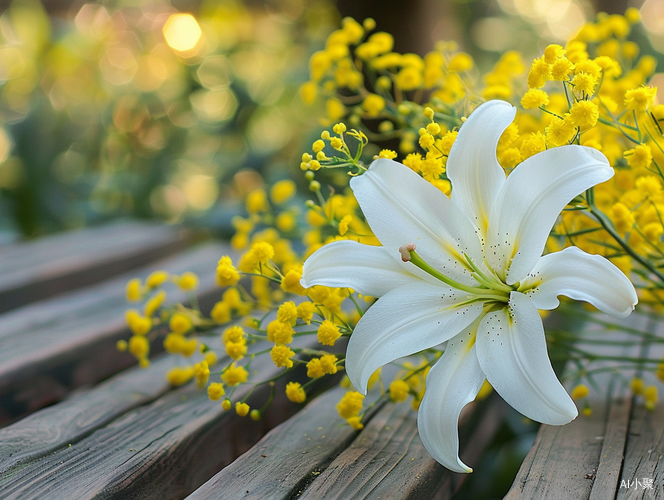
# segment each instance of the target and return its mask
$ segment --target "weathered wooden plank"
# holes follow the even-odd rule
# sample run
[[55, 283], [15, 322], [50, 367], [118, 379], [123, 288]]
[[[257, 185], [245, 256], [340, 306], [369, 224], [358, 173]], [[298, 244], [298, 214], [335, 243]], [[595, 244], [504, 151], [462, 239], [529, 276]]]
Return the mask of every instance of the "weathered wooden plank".
[[[444, 488], [446, 492], [440, 498], [450, 498], [459, 485], [454, 474], [437, 463], [428, 453], [422, 444], [417, 431], [417, 414], [406, 404], [395, 405], [390, 403], [379, 410], [349, 447], [338, 456], [297, 498], [313, 500], [326, 499], [369, 499], [432, 498]], [[481, 420], [488, 426], [482, 431], [486, 436], [494, 434], [498, 427], [497, 423], [502, 417], [501, 409], [495, 415], [489, 415], [489, 420]], [[491, 440], [478, 437], [473, 443], [477, 446], [485, 446]], [[467, 419], [474, 409], [470, 406], [463, 420]]]
[[347, 425], [340, 425], [344, 422], [335, 413], [334, 406], [347, 390], [338, 386], [317, 398], [294, 416], [268, 433], [264, 438], [251, 449], [217, 474], [188, 497], [188, 500], [204, 500], [241, 498], [247, 500], [273, 500], [290, 498], [309, 479], [313, 480], [354, 438], [359, 433]]
[[632, 397], [615, 398], [611, 404], [604, 436], [602, 442], [602, 448], [600, 454], [599, 462], [588, 500], [602, 500], [614, 497], [619, 485], [620, 471], [622, 466], [632, 405]]
[[153, 363], [146, 369], [135, 367], [125, 371], [87, 391], [83, 391], [60, 403], [41, 410], [11, 425], [0, 430], [0, 474], [21, 463], [33, 460], [79, 441], [97, 429], [107, 424], [130, 410], [153, 401], [171, 389], [165, 378], [165, 371], [176, 363], [174, 356], [167, 356]]
[[[625, 451], [625, 457], [617, 490], [617, 500], [658, 499], [664, 498], [664, 468], [662, 464], [664, 455], [664, 408], [661, 404], [656, 406], [655, 411], [649, 411], [640, 405], [636, 405], [633, 409], [627, 436], [627, 445]], [[643, 489], [643, 478], [652, 480], [653, 489]], [[639, 484], [635, 484], [638, 479]]]
[[[355, 441], [303, 492], [300, 499], [329, 499], [366, 498], [373, 494], [378, 497], [382, 494], [386, 496], [406, 498], [408, 489], [412, 481], [425, 485], [445, 473], [443, 467], [434, 465], [419, 439], [417, 432], [416, 415], [408, 405], [403, 404], [399, 405], [389, 404], [371, 420]], [[395, 469], [404, 468], [408, 474], [398, 474]]]
[[[257, 441], [276, 422], [268, 420], [255, 422], [248, 418], [240, 419], [232, 411], [224, 412], [219, 403], [210, 401], [205, 392], [192, 385], [168, 393], [151, 403], [131, 411], [79, 441], [36, 459], [24, 462], [0, 475], [0, 490], [5, 498], [85, 499], [90, 498], [157, 499], [164, 500], [184, 497]], [[271, 364], [263, 364], [256, 375], [260, 379], [273, 377], [279, 370]], [[265, 387], [252, 393], [250, 401], [261, 405], [269, 390]], [[288, 417], [289, 413], [269, 412], [268, 417], [280, 421]], [[239, 387], [234, 396], [240, 398], [251, 389], [248, 385]], [[283, 394], [283, 387], [278, 387], [277, 394]], [[290, 405], [289, 410], [295, 410], [295, 405]]]
[[[357, 435], [357, 431], [342, 423], [333, 407], [347, 389], [337, 388], [315, 400], [293, 417], [273, 430], [248, 452], [229, 465], [189, 496], [187, 500], [256, 499], [279, 500], [297, 498], [306, 495], [316, 499], [320, 491], [309, 492], [310, 484], [331, 475], [326, 469], [338, 456]], [[465, 476], [450, 473], [437, 464], [424, 449], [416, 434], [416, 414], [405, 405], [399, 405], [400, 413], [394, 417], [395, 405], [374, 407], [366, 419], [368, 425], [352, 446], [370, 448], [377, 439], [404, 441], [404, 426], [408, 427], [410, 434], [406, 454], [411, 453], [408, 460], [392, 461], [392, 471], [371, 456], [362, 462], [355, 462], [356, 455], [348, 457], [338, 468], [331, 487], [322, 486], [323, 490], [336, 491], [344, 487], [354, 473], [343, 470], [344, 466], [361, 468], [378, 483], [384, 483], [367, 496], [381, 498], [430, 498], [438, 490], [441, 499], [451, 498], [461, 485]], [[462, 432], [463, 458], [471, 463], [477, 461], [485, 448], [489, 445], [503, 420], [508, 407], [500, 398], [493, 394], [489, 400], [469, 406], [462, 416]], [[354, 491], [340, 490], [339, 498], [365, 498]], [[384, 422], [390, 419], [398, 419], [400, 427], [392, 428]], [[370, 392], [365, 403], [370, 403], [378, 394]], [[389, 463], [395, 457], [383, 454], [382, 460]], [[373, 420], [374, 415], [383, 420], [378, 426]], [[395, 446], [393, 441], [385, 446]]]
[[9, 310], [25, 304], [85, 285], [96, 283], [122, 272], [133, 269], [182, 249], [189, 243], [187, 233], [180, 229], [163, 225], [134, 221], [113, 224], [101, 227], [70, 232], [44, 238], [39, 240], [0, 247], [0, 312]]
[[[127, 279], [134, 275], [144, 276], [153, 269], [165, 269], [176, 274], [187, 270], [199, 273], [201, 280], [199, 294], [203, 302], [221, 294], [214, 281], [214, 270], [219, 256], [228, 251], [222, 244], [208, 244], [155, 264], [138, 272], [116, 278], [108, 282], [73, 292], [0, 315], [0, 415], [0, 422], [28, 413], [59, 400], [75, 387], [98, 382], [134, 363], [130, 354], [118, 352], [115, 346], [117, 340], [128, 337], [128, 331], [124, 322], [124, 312], [127, 307], [124, 292]], [[179, 301], [187, 299], [184, 293], [174, 289], [169, 295], [169, 301]]]
[[[622, 495], [619, 482], [625, 475], [623, 459], [640, 462], [644, 456], [644, 449], [628, 448], [635, 416], [642, 410], [632, 407], [632, 402], [627, 392], [626, 380], [637, 373], [623, 372], [621, 378], [612, 369], [593, 376], [593, 380], [604, 392], [600, 394], [592, 394], [589, 398], [593, 414], [590, 418], [581, 416], [574, 421], [562, 427], [542, 426], [530, 452], [524, 461], [513, 485], [505, 498], [511, 500], [537, 498], [568, 499], [589, 499], [598, 500]], [[620, 341], [616, 344], [592, 344], [590, 348], [597, 355], [637, 357], [642, 356], [642, 346], [626, 331], [621, 331], [620, 326], [652, 332], [659, 328], [649, 317], [635, 314], [622, 322], [613, 320], [617, 328], [607, 330], [602, 324], [588, 324], [580, 335]], [[593, 368], [611, 368], [616, 362], [609, 360], [593, 363]], [[661, 356], [662, 346], [652, 345], [649, 349], [649, 357]]]
[[541, 426], [534, 444], [526, 457], [512, 486], [505, 498], [506, 500], [523, 499], [540, 499], [573, 500], [588, 499], [598, 468], [603, 439], [606, 433], [608, 412], [605, 405], [596, 404], [590, 417], [581, 416], [565, 426]]

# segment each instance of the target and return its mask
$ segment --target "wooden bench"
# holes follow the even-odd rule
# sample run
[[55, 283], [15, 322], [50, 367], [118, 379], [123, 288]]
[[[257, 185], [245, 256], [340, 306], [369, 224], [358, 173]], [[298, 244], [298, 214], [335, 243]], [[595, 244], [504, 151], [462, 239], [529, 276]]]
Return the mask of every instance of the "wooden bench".
[[[588, 400], [593, 415], [579, 417], [569, 424], [559, 427], [542, 425], [531, 449], [524, 461], [510, 490], [505, 498], [509, 500], [538, 498], [593, 500], [614, 499], [641, 499], [662, 498], [664, 494], [664, 481], [662, 461], [664, 454], [664, 408], [659, 403], [653, 411], [646, 410], [643, 401], [633, 398], [629, 386], [629, 372], [619, 374], [608, 371], [595, 377], [596, 382], [609, 390], [602, 393], [591, 393]], [[634, 337], [617, 330], [606, 330], [603, 326], [590, 324], [584, 330], [584, 335], [595, 338], [602, 336], [607, 340], [623, 342], [628, 345], [594, 345], [594, 352], [600, 355], [643, 357], [642, 344], [634, 342]], [[636, 315], [620, 322], [626, 327], [662, 334], [662, 326], [652, 319]], [[647, 349], [647, 358], [662, 359], [664, 352], [661, 344], [651, 344]], [[610, 367], [614, 361], [607, 360], [594, 365]], [[648, 481], [652, 481], [652, 489], [643, 487]]]
[[[205, 392], [192, 385], [174, 389], [165, 382], [165, 371], [180, 361], [164, 354], [146, 369], [137, 368], [129, 355], [116, 351], [116, 340], [129, 337], [124, 322], [126, 280], [161, 268], [175, 273], [191, 270], [200, 275], [199, 301], [209, 307], [221, 292], [213, 280], [216, 261], [229, 250], [221, 243], [207, 242], [191, 247], [191, 238], [177, 229], [136, 223], [125, 224], [65, 234], [28, 244], [17, 244], [0, 250], [15, 259], [15, 265], [2, 268], [22, 278], [1, 279], [3, 298], [16, 290], [25, 291], [0, 314], [0, 426], [0, 498], [51, 498], [193, 499], [452, 498], [469, 476], [450, 473], [429, 457], [418, 438], [415, 414], [407, 404], [382, 403], [373, 407], [365, 428], [358, 432], [343, 424], [333, 407], [346, 390], [334, 386], [303, 405], [292, 404], [281, 395], [259, 422], [223, 411], [220, 404], [209, 400]], [[562, 428], [543, 428], [510, 493], [514, 498], [601, 498], [576, 496], [576, 481], [594, 491], [600, 480], [584, 479], [584, 475], [651, 473], [657, 478], [657, 459], [647, 472], [643, 461], [658, 456], [646, 451], [647, 436], [663, 433], [664, 422], [654, 414], [640, 412], [626, 401]], [[495, 395], [470, 405], [461, 416], [461, 458], [475, 465], [498, 432], [510, 409]], [[618, 449], [621, 434], [630, 459], [614, 471], [615, 457], [600, 460], [608, 446]], [[586, 460], [578, 478], [568, 478], [560, 461]], [[261, 365], [259, 377], [271, 377], [279, 369]], [[627, 427], [641, 430], [641, 437], [627, 440]], [[594, 473], [590, 464], [591, 444], [598, 462]], [[263, 402], [267, 394], [255, 390], [252, 401]], [[130, 234], [151, 235], [149, 243]], [[185, 299], [169, 292], [169, 301]], [[78, 258], [65, 259], [72, 252], [78, 252]]]

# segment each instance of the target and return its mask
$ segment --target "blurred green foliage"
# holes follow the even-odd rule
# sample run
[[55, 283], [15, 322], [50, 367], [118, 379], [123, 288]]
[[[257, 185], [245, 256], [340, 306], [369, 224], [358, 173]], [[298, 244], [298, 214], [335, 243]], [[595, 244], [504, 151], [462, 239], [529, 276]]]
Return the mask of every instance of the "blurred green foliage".
[[[203, 1], [193, 16], [180, 14], [165, 0], [87, 3], [63, 19], [49, 17], [38, 0], [16, 0], [0, 17], [0, 239], [10, 239], [21, 234], [31, 236], [62, 229], [83, 226], [119, 216], [159, 217], [170, 222], [199, 217], [220, 201], [222, 206], [231, 205], [262, 180], [256, 175], [234, 176], [241, 169], [264, 171], [266, 165], [297, 165], [300, 133], [315, 120], [299, 105], [298, 86], [306, 80], [308, 56], [339, 21], [335, 8], [325, 0], [311, 2], [287, 0], [251, 9], [238, 0]], [[287, 176], [287, 168], [276, 175]]]

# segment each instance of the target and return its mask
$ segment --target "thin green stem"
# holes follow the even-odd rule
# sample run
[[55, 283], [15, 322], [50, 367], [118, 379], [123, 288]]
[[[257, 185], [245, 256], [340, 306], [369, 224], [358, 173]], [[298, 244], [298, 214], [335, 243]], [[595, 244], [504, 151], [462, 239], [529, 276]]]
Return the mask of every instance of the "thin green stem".
[[613, 225], [607, 218], [593, 203], [589, 203], [590, 212], [628, 255], [629, 255], [640, 264], [656, 276], [660, 281], [664, 283], [664, 275], [652, 265], [652, 263], [638, 254], [622, 239], [613, 226]]
[[439, 280], [453, 288], [467, 292], [491, 300], [496, 300], [506, 302], [510, 299], [508, 294], [490, 293], [494, 291], [487, 288], [478, 288], [462, 284], [444, 275], [432, 267], [421, 258], [415, 250], [409, 250], [410, 256], [410, 262], [417, 267]]

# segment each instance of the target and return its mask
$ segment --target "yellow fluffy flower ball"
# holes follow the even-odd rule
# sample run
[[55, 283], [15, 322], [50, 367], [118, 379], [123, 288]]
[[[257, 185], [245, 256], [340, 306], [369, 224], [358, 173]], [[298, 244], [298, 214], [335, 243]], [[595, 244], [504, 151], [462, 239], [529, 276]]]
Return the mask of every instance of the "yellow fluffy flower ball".
[[286, 395], [289, 400], [296, 403], [303, 403], [306, 399], [306, 394], [300, 383], [294, 382], [289, 382], [286, 387]]

